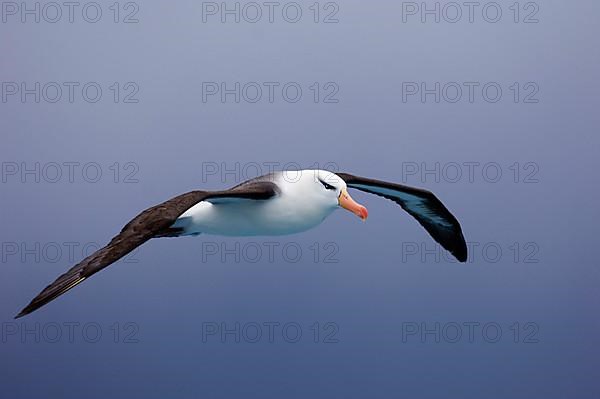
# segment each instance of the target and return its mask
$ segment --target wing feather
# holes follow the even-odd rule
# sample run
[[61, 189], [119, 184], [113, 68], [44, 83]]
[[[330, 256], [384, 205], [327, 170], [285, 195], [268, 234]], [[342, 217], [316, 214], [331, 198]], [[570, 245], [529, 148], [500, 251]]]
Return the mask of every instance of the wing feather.
[[199, 191], [192, 191], [178, 196], [143, 211], [124, 226], [120, 232], [104, 247], [95, 252], [74, 266], [39, 293], [15, 318], [24, 316], [36, 310], [60, 296], [91, 276], [110, 265], [150, 239], [155, 237], [168, 236], [170, 227], [180, 215], [199, 202], [212, 198], [242, 198], [259, 200], [267, 199], [277, 194], [276, 186], [272, 183], [264, 182], [234, 188], [230, 190], [213, 192]]
[[434, 194], [429, 191], [408, 186], [356, 176], [345, 173], [337, 173], [346, 183], [348, 187], [354, 188], [392, 200], [398, 204], [421, 224], [436, 242], [451, 253], [461, 262], [465, 262], [468, 256], [466, 243], [459, 222], [454, 216]]

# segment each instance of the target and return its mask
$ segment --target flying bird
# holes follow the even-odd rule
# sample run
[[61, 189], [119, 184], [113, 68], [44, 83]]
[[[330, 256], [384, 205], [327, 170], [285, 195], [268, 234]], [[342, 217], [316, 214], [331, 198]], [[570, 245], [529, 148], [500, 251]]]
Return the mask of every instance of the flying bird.
[[252, 179], [224, 191], [193, 191], [182, 194], [143, 211], [129, 222], [122, 229], [109, 243], [74, 266], [39, 293], [15, 318], [29, 314], [63, 294], [91, 276], [110, 265], [150, 239], [161, 237], [176, 237], [203, 234], [234, 236], [280, 235], [297, 233], [310, 229], [318, 225], [337, 208], [344, 208], [365, 221], [368, 215], [367, 209], [353, 200], [346, 189], [351, 188], [374, 194], [394, 201], [419, 222], [436, 241], [460, 262], [465, 262], [467, 258], [467, 248], [459, 222], [433, 193], [418, 188], [341, 173], [334, 173], [323, 170], [301, 170], [276, 172]]

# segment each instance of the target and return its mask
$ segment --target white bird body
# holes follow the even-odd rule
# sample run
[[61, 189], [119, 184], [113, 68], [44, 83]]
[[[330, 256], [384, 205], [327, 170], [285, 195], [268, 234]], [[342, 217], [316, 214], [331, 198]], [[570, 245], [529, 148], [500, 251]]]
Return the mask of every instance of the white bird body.
[[267, 201], [259, 201], [244, 199], [222, 199], [201, 201], [182, 214], [172, 226], [185, 229], [183, 235], [207, 234], [233, 236], [282, 235], [298, 233], [312, 228], [318, 225], [338, 207], [337, 193], [333, 195], [328, 195], [321, 185], [314, 185], [315, 179], [319, 179], [334, 184], [340, 188], [345, 187], [345, 183], [332, 173], [315, 170], [304, 170], [298, 171], [277, 173], [268, 176], [268, 180], [276, 184], [280, 191], [277, 196]]

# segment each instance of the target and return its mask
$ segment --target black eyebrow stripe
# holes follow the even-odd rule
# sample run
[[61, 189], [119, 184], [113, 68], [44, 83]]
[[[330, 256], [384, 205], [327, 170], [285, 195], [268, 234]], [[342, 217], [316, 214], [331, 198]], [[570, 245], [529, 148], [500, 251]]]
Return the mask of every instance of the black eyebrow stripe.
[[319, 180], [324, 187], [329, 190], [336, 190], [336, 187], [327, 183], [320, 179]]

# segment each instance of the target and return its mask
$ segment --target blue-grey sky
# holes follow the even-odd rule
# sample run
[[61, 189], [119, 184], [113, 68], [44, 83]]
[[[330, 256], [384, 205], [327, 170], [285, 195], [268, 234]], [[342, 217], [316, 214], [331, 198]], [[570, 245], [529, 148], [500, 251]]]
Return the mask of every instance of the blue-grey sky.
[[[598, 142], [598, 1], [479, 2], [471, 7], [461, 2], [278, 2], [270, 7], [261, 2], [198, 2], [78, 3], [72, 8], [45, 2], [3, 2], [0, 26], [1, 222], [0, 381], [4, 392], [14, 398], [47, 397], [310, 397], [529, 398], [598, 397], [598, 274], [596, 250]], [[287, 237], [227, 238], [205, 236], [153, 241], [36, 313], [15, 322], [12, 317], [42, 288], [99, 244], [103, 245], [132, 217], [147, 207], [190, 189], [218, 189], [285, 165], [316, 166], [423, 187], [435, 192], [460, 221], [472, 252], [467, 264], [453, 263], [416, 222], [393, 203], [364, 193], [352, 194], [371, 211], [367, 223], [339, 210], [315, 230]]]

